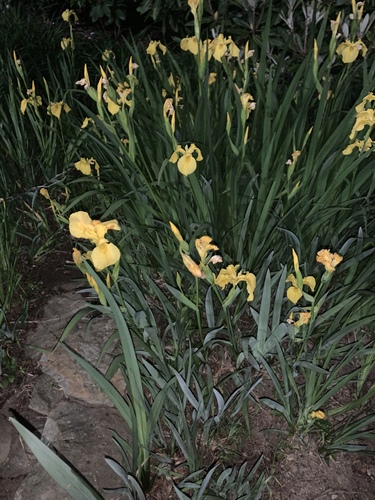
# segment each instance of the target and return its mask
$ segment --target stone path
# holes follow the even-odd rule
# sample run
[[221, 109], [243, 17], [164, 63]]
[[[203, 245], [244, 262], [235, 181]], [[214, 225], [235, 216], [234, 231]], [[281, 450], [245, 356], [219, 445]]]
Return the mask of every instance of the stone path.
[[[55, 344], [73, 314], [84, 307], [86, 302], [74, 289], [74, 285], [66, 285], [61, 295], [51, 297], [44, 308], [43, 319], [36, 323], [36, 328], [28, 334], [27, 343], [44, 349], [44, 352], [28, 349], [28, 354], [39, 363], [42, 374], [33, 382], [28, 407], [19, 412], [19, 417], [24, 419], [39, 432], [44, 440], [51, 444], [79, 471], [85, 476], [104, 498], [120, 498], [108, 493], [103, 492], [103, 488], [114, 488], [122, 486], [121, 481], [105, 462], [106, 455], [120, 461], [119, 454], [111, 438], [110, 429], [115, 429], [124, 439], [129, 440], [129, 434], [125, 424], [107, 398], [84, 370], [70, 356], [66, 349], [60, 346], [53, 355], [50, 351]], [[7, 420], [16, 406], [17, 394], [2, 407], [0, 415], [0, 500], [66, 500], [71, 499], [42, 468], [31, 453], [23, 443], [14, 427]], [[114, 323], [107, 318], [89, 318], [85, 317], [70, 333], [66, 341], [73, 349], [95, 365], [105, 342], [114, 330]], [[105, 355], [98, 367], [104, 373], [115, 354], [113, 344], [111, 353]], [[123, 394], [124, 386], [122, 378], [115, 376], [114, 383]]]

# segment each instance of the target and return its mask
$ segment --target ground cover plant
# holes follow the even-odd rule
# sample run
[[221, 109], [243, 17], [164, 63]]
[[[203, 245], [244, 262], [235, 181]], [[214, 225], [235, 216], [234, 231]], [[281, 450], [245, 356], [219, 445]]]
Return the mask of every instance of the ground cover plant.
[[[119, 431], [112, 432], [122, 460], [106, 459], [124, 483], [117, 492], [132, 498], [145, 498], [164, 476], [171, 480], [173, 498], [260, 498], [267, 484], [261, 461], [232, 463], [227, 456], [212, 452], [214, 443], [243, 425], [250, 433], [249, 410], [260, 405], [284, 418], [290, 434], [305, 442], [314, 435], [322, 455], [329, 458], [340, 452], [372, 452], [374, 414], [369, 403], [375, 392], [374, 371], [374, 186], [375, 65], [370, 30], [375, 17], [364, 3], [334, 4], [286, 2], [278, 9], [269, 2], [255, 2], [252, 11], [257, 28], [234, 36], [218, 29], [208, 37], [202, 27], [203, 1], [188, 0], [192, 32], [170, 42], [123, 40], [120, 49], [101, 47], [77, 69], [75, 24], [79, 16], [69, 8], [61, 14], [68, 35], [62, 38], [59, 70], [50, 65], [47, 78], [31, 81], [16, 48], [5, 57], [11, 83], [1, 100], [5, 126], [1, 135], [3, 158], [20, 168], [21, 161], [39, 158], [30, 180], [19, 179], [20, 187], [31, 186], [28, 214], [47, 228], [53, 215], [60, 227], [70, 227], [74, 261], [98, 297], [71, 320], [57, 347], [63, 345], [105, 391], [131, 431], [132, 442], [126, 442]], [[68, 347], [70, 329], [87, 313], [109, 315], [117, 324], [102, 353], [116, 342], [120, 350], [105, 375]], [[75, 498], [102, 498], [98, 493], [20, 423], [12, 421], [44, 467]], [[119, 369], [128, 391], [121, 395], [110, 381]], [[12, 185], [5, 169], [3, 186]], [[10, 190], [3, 195], [7, 207]], [[271, 383], [272, 391], [266, 390], [265, 380]]]

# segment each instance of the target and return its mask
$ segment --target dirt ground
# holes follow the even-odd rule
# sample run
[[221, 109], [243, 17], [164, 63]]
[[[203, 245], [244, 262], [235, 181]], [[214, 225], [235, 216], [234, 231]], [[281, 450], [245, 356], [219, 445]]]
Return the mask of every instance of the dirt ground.
[[[261, 469], [265, 471], [267, 486], [261, 499], [286, 500], [371, 500], [375, 499], [375, 455], [338, 454], [335, 459], [324, 460], [318, 453], [316, 439], [312, 433], [308, 440], [303, 442], [295, 436], [290, 436], [281, 417], [274, 415], [270, 410], [260, 407], [251, 407], [249, 417], [251, 428], [250, 436], [242, 429], [230, 440], [224, 440], [217, 444], [227, 456], [227, 465], [230, 465], [231, 450], [237, 450], [232, 455], [233, 463], [238, 464], [247, 460], [249, 464], [254, 464], [261, 454], [263, 458]], [[29, 316], [25, 328], [32, 328], [33, 323], [43, 316], [43, 304], [50, 295], [57, 294], [64, 284], [81, 276], [74, 267], [66, 264], [71, 260], [70, 252], [66, 247], [50, 255], [48, 259], [35, 264], [27, 278], [36, 285], [30, 289], [29, 302]], [[15, 382], [8, 388], [0, 391], [0, 409], [10, 397], [14, 400], [13, 407], [21, 415], [27, 407], [34, 381], [39, 374], [38, 366], [25, 356], [21, 348], [13, 347], [13, 354], [18, 357], [20, 365]], [[154, 490], [147, 496], [151, 500], [158, 500], [175, 497], [172, 492], [172, 485], [167, 480], [156, 481]], [[1, 497], [5, 500], [13, 500], [17, 485], [13, 479], [1, 479], [0, 484]], [[20, 332], [21, 347], [25, 332]], [[34, 500], [31, 493], [30, 500]]]

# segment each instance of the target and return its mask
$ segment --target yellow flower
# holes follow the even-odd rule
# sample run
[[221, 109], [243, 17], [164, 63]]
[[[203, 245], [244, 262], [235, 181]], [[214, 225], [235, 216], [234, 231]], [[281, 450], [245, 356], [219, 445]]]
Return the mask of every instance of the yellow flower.
[[361, 102], [355, 108], [356, 112], [358, 113], [364, 110], [367, 103], [371, 103], [371, 102], [375, 101], [375, 95], [371, 92], [365, 96]]
[[299, 320], [294, 323], [294, 324], [296, 327], [300, 327], [303, 325], [308, 324], [309, 321], [311, 317], [311, 313], [309, 312], [300, 312], [299, 315]]
[[81, 126], [82, 129], [86, 128], [88, 126], [89, 122], [93, 123], [93, 124], [95, 123], [93, 119], [88, 117], [86, 117], [83, 122]]
[[99, 296], [99, 287], [97, 283], [93, 277], [90, 274], [86, 273], [86, 277], [89, 284], [96, 292]]
[[[296, 304], [302, 296], [303, 292], [298, 283], [298, 279], [292, 273], [287, 277], [286, 282], [290, 282], [291, 284], [287, 291], [287, 296], [290, 301]], [[313, 276], [308, 276], [302, 279], [302, 288], [304, 284], [309, 287], [311, 291], [315, 291], [316, 281]], [[298, 257], [294, 249], [292, 249], [293, 261], [294, 268], [296, 275], [302, 277], [299, 268], [299, 264]]]
[[218, 275], [215, 279], [215, 283], [223, 289], [224, 289], [226, 285], [231, 284], [235, 286], [237, 282], [237, 269], [241, 266], [237, 265], [235, 266], [231, 264], [225, 269], [221, 269]]
[[91, 259], [93, 263], [96, 270], [100, 271], [109, 266], [109, 265], [113, 265], [119, 261], [121, 255], [119, 249], [114, 244], [109, 242], [103, 237], [97, 244], [91, 253]]
[[97, 163], [92, 157], [91, 159], [85, 158], [81, 158], [80, 161], [79, 161], [74, 164], [77, 170], [81, 171], [84, 175], [90, 175], [91, 173], [91, 165], [93, 162]]
[[251, 111], [255, 109], [256, 105], [253, 98], [250, 93], [245, 93], [240, 96], [240, 101], [241, 99], [242, 106], [246, 113], [246, 118], [248, 118]]
[[326, 417], [324, 412], [320, 410], [316, 411], [314, 411], [310, 413], [310, 418], [315, 419], [325, 419], [325, 417]]
[[190, 273], [196, 277], [204, 279], [205, 277], [204, 273], [202, 271], [199, 266], [195, 263], [191, 257], [184, 253], [180, 253], [184, 264], [190, 272]]
[[87, 212], [79, 211], [70, 215], [69, 220], [69, 231], [73, 237], [78, 238], [89, 239], [95, 244], [99, 244], [108, 230], [122, 230], [116, 220], [112, 220], [104, 222], [96, 220], [92, 220]]
[[[119, 96], [119, 102], [125, 104], [130, 107], [131, 105], [131, 100], [128, 99], [128, 98], [132, 93], [132, 89], [130, 88], [125, 88], [121, 85], [120, 84], [116, 90]], [[109, 108], [109, 103], [108, 105], [108, 110]]]
[[194, 17], [196, 16], [196, 12], [201, 0], [188, 0], [188, 4]]
[[[188, 176], [196, 170], [197, 166], [197, 161], [203, 160], [203, 157], [199, 148], [196, 147], [195, 144], [191, 144], [189, 147], [186, 145], [184, 150], [181, 146], [178, 146], [170, 158], [169, 161], [173, 163], [177, 162], [177, 166], [179, 170], [183, 175]], [[196, 153], [197, 157], [195, 158], [192, 153]], [[179, 154], [183, 155], [178, 159]]]
[[217, 73], [213, 72], [212, 71], [209, 75], [208, 84], [211, 85], [216, 82]]
[[347, 39], [346, 41], [341, 43], [337, 48], [336, 53], [342, 56], [342, 60], [345, 64], [352, 63], [358, 56], [360, 51], [362, 51], [362, 56], [364, 57], [367, 51], [367, 47], [360, 39], [355, 42], [351, 42]]
[[180, 232], [176, 226], [170, 221], [169, 220], [170, 227], [175, 237], [176, 237], [179, 242], [183, 241], [183, 238]]
[[318, 252], [316, 257], [316, 261], [324, 265], [327, 272], [331, 274], [335, 269], [338, 264], [343, 260], [343, 257], [336, 253], [333, 254], [329, 252], [331, 250], [323, 249]]
[[107, 62], [111, 59], [115, 59], [115, 55], [113, 51], [111, 50], [106, 49], [102, 54], [102, 60], [106, 61]]
[[205, 259], [206, 261], [207, 253], [210, 251], [216, 251], [220, 249], [215, 245], [211, 244], [212, 238], [208, 236], [203, 236], [202, 238], [196, 239], [195, 244], [197, 250], [200, 257], [201, 262], [205, 265], [206, 264]]
[[224, 34], [219, 34], [218, 37], [213, 40], [210, 45], [210, 49], [213, 53], [213, 57], [221, 63], [221, 59], [225, 54], [227, 50], [227, 45], [228, 41], [227, 40], [223, 35]]
[[158, 55], [157, 50], [158, 48], [163, 54], [164, 55], [165, 54], [167, 49], [166, 48], [160, 41], [151, 41], [146, 49], [146, 53], [150, 55], [153, 64], [161, 62]]
[[62, 108], [67, 113], [71, 111], [70, 107], [65, 103], [62, 101], [59, 102], [51, 102], [47, 109], [48, 112], [59, 119], [60, 119]]
[[355, 140], [354, 143], [350, 144], [344, 149], [342, 153], [345, 155], [350, 155], [356, 147], [357, 148], [361, 151], [359, 152], [368, 151], [375, 143], [375, 141], [374, 141], [369, 137], [366, 141], [362, 140], [363, 141]]
[[66, 50], [70, 45], [73, 49], [74, 48], [73, 41], [71, 38], [68, 38], [64, 37], [61, 41], [60, 45], [61, 45], [62, 50]]
[[48, 200], [50, 200], [50, 196], [47, 189], [45, 188], [41, 188], [40, 190], [40, 194]]
[[107, 103], [108, 107], [108, 111], [113, 115], [114, 115], [118, 113], [120, 109], [120, 106], [105, 94], [104, 93], [105, 97], [104, 98]]
[[229, 52], [232, 57], [234, 57], [238, 58], [239, 56], [240, 50], [233, 40], [232, 39], [230, 35], [228, 38]]
[[353, 140], [357, 132], [361, 131], [363, 130], [365, 126], [367, 126], [371, 127], [375, 125], [375, 110], [374, 110], [370, 108], [368, 109], [364, 109], [356, 113], [356, 121], [352, 129], [350, 136], [349, 135], [350, 140]]
[[70, 22], [70, 18], [73, 17], [73, 22], [77, 22], [78, 21], [78, 17], [74, 10], [66, 9], [62, 14], [62, 19], [67, 22]]
[[35, 86], [34, 80], [33, 82], [32, 80], [32, 85], [30, 89], [27, 90], [27, 95], [31, 97], [22, 99], [20, 107], [22, 114], [24, 114], [26, 110], [28, 104], [30, 104], [34, 105], [34, 107], [40, 106], [42, 105], [42, 101], [41, 96], [36, 95]]
[[[299, 288], [298, 283], [296, 277], [291, 273], [286, 280], [286, 282], [290, 282], [291, 284], [287, 291], [287, 296], [290, 301], [296, 304], [303, 294], [302, 289]], [[302, 281], [303, 285], [307, 285], [312, 291], [314, 291], [316, 284], [315, 278], [311, 276], [306, 276]]]
[[106, 221], [102, 222], [98, 220], [94, 220], [92, 221], [92, 225], [94, 226], [96, 234], [98, 239], [101, 240], [107, 232], [109, 230], [115, 230], [120, 231], [121, 229], [117, 221], [117, 220], [112, 219], [114, 220]]
[[241, 271], [237, 276], [237, 270], [240, 266], [229, 265], [226, 269], [221, 269], [218, 275], [215, 279], [215, 283], [223, 289], [224, 289], [226, 285], [231, 284], [235, 287], [239, 282], [244, 281], [246, 282], [248, 297], [247, 301], [252, 301], [254, 297], [254, 292], [256, 285], [256, 278], [254, 274], [248, 272], [243, 275]]
[[181, 49], [185, 51], [190, 51], [193, 55], [197, 55], [199, 51], [199, 47], [197, 38], [194, 36], [190, 37], [186, 37], [181, 40], [180, 45]]
[[92, 223], [93, 222], [87, 212], [80, 211], [74, 213], [70, 215], [69, 220], [69, 229], [72, 236], [76, 238], [80, 238], [89, 239], [93, 241], [97, 240], [97, 235], [95, 231], [94, 227]]
[[254, 292], [256, 285], [256, 278], [254, 274], [248, 272], [248, 273], [243, 274], [245, 275], [240, 274], [237, 279], [237, 283], [244, 281], [246, 282], [247, 291], [248, 295], [247, 301], [252, 301], [254, 298]]
[[87, 67], [87, 64], [85, 64], [84, 69], [84, 78], [76, 82], [76, 85], [80, 85], [84, 87], [85, 91], [89, 86], [90, 88], [90, 80]]
[[81, 251], [74, 247], [73, 250], [72, 256], [74, 263], [78, 266], [84, 262]]

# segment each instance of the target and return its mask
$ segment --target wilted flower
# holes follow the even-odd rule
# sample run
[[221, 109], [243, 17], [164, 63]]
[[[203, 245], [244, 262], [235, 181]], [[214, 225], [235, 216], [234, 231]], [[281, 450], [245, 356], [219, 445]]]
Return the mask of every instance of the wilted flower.
[[84, 78], [78, 81], [76, 81], [76, 85], [80, 85], [84, 87], [85, 91], [89, 86], [90, 88], [90, 80], [87, 67], [87, 64], [85, 64], [84, 69]]
[[86, 273], [86, 277], [89, 284], [96, 292], [99, 296], [99, 290], [100, 290], [98, 285], [96, 281], [90, 274]]
[[150, 55], [153, 64], [161, 62], [160, 61], [157, 51], [158, 48], [163, 54], [164, 55], [165, 54], [167, 49], [166, 48], [160, 41], [150, 41], [150, 42], [146, 50], [146, 53]]
[[300, 312], [299, 315], [299, 319], [293, 324], [297, 327], [301, 327], [303, 325], [308, 324], [309, 321], [311, 317], [311, 313], [309, 312]]
[[316, 261], [324, 265], [327, 272], [331, 274], [331, 273], [335, 271], [336, 266], [343, 260], [343, 257], [336, 253], [333, 254], [329, 251], [331, 250], [323, 249], [318, 252], [316, 257]]
[[310, 413], [310, 418], [315, 419], [325, 419], [325, 417], [326, 417], [324, 412], [320, 410], [316, 411], [314, 411]]
[[216, 82], [217, 73], [213, 72], [212, 71], [209, 75], [208, 84], [211, 85]]
[[332, 31], [332, 35], [335, 39], [336, 38], [339, 25], [340, 25], [341, 16], [341, 12], [340, 11], [336, 19], [337, 20], [331, 20], [330, 22], [330, 26]]
[[209, 251], [216, 251], [220, 249], [215, 245], [211, 244], [212, 238], [208, 236], [203, 236], [200, 238], [195, 240], [195, 246], [197, 250], [200, 257], [201, 262], [205, 265], [206, 263], [206, 258]]
[[205, 276], [199, 265], [195, 263], [193, 259], [188, 255], [182, 252], [181, 251], [181, 256], [184, 264], [190, 272], [190, 273], [196, 277], [204, 279], [206, 277]]

